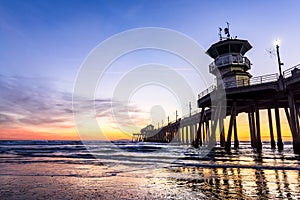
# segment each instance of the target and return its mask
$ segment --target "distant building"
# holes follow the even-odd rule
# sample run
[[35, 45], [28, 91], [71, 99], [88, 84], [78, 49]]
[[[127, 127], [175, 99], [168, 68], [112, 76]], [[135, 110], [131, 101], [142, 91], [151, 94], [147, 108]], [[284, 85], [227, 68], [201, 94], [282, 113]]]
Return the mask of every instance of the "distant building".
[[145, 128], [141, 129], [141, 132], [142, 134], [147, 132], [150, 131], [154, 130], [154, 127], [151, 123], [149, 126], [148, 124]]

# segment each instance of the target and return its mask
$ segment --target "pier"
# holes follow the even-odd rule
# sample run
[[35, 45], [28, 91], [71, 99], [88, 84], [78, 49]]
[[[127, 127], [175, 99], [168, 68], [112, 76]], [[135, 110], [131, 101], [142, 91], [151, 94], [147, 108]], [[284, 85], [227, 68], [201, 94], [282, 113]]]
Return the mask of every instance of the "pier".
[[[215, 60], [209, 66], [209, 72], [213, 74], [216, 79], [216, 83], [199, 94], [197, 104], [200, 111], [167, 124], [159, 129], [155, 129], [151, 124], [140, 131], [142, 132], [135, 135], [133, 140], [137, 141], [154, 142], [174, 142], [188, 144], [198, 147], [205, 145], [219, 145], [229, 151], [230, 149], [239, 147], [239, 134], [237, 130], [237, 116], [242, 113], [246, 113], [248, 117], [251, 147], [260, 150], [262, 149], [261, 130], [261, 121], [260, 110], [267, 110], [268, 122], [271, 148], [283, 150], [281, 119], [279, 109], [283, 109], [289, 125], [292, 136], [294, 153], [300, 154], [300, 129], [299, 125], [300, 111], [300, 64], [282, 72], [281, 67], [282, 65], [279, 54], [279, 45], [276, 45], [279, 73], [272, 74], [254, 77], [248, 72], [252, 65], [249, 59], [244, 54], [252, 48], [248, 40], [232, 39], [228, 33], [227, 39], [220, 37], [220, 41], [214, 44], [207, 50], [207, 54]], [[229, 119], [227, 134], [225, 134], [224, 123], [227, 116]], [[277, 141], [275, 141], [275, 129], [277, 136]], [[276, 124], [273, 128], [273, 120]], [[274, 112], [275, 118], [272, 117]], [[216, 141], [218, 137], [220, 141]]]

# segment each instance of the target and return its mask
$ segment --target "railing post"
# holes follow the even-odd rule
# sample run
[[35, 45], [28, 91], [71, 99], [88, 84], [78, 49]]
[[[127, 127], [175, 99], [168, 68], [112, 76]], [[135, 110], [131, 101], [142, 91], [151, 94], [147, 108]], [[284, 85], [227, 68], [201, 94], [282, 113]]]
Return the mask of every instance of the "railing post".
[[262, 76], [260, 76], [260, 84], [262, 84]]

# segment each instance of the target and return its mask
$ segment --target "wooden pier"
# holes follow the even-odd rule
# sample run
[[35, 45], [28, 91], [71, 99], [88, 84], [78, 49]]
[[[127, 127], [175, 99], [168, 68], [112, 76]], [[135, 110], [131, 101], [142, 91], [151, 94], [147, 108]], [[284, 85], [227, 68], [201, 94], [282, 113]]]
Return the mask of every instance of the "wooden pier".
[[[158, 142], [175, 142], [189, 144], [199, 147], [205, 145], [214, 145], [218, 144], [228, 150], [233, 147], [238, 148], [239, 142], [237, 128], [237, 116], [242, 113], [247, 113], [248, 117], [251, 147], [260, 150], [262, 149], [261, 131], [261, 121], [260, 110], [267, 110], [269, 126], [271, 148], [278, 148], [278, 150], [283, 150], [281, 119], [279, 109], [284, 109], [292, 135], [294, 152], [300, 155], [300, 129], [299, 125], [300, 111], [300, 64], [281, 73], [281, 66], [282, 64], [279, 57], [279, 52], [277, 47], [280, 74], [274, 74], [256, 77], [252, 78], [251, 74], [247, 72], [250, 69], [251, 63], [244, 55], [248, 50], [252, 48], [248, 41], [228, 38], [213, 44], [206, 53], [216, 60], [209, 67], [210, 72], [216, 76], [217, 81], [215, 85], [207, 89], [198, 95], [198, 106], [201, 111], [190, 116], [185, 117], [169, 124], [159, 129], [154, 129], [154, 127], [148, 127], [142, 130], [139, 136], [141, 141]], [[230, 118], [228, 126], [227, 134], [225, 134], [224, 121], [227, 116]], [[276, 130], [277, 136], [277, 141], [275, 141], [274, 130]], [[213, 103], [221, 101], [225, 101], [224, 104]], [[275, 119], [272, 118], [272, 111], [275, 115]], [[273, 120], [277, 126], [273, 128]], [[223, 110], [223, 115], [219, 113]], [[215, 140], [219, 137], [219, 141]]]
[[[261, 134], [261, 123], [260, 110], [267, 110], [269, 126], [271, 147], [276, 148], [276, 143], [274, 139], [274, 129], [276, 129], [277, 137], [277, 148], [282, 151], [283, 149], [281, 122], [281, 118], [279, 110], [280, 108], [284, 109], [292, 135], [294, 152], [300, 154], [299, 110], [300, 100], [300, 69], [295, 67], [284, 72], [285, 78], [281, 76], [276, 79], [276, 75], [273, 82], [271, 79], [264, 83], [262, 78], [268, 78], [268, 76], [261, 77], [263, 82], [252, 85], [228, 88], [225, 89], [226, 97], [226, 116], [230, 116], [228, 128], [227, 138], [225, 138], [223, 123], [224, 119], [218, 119], [213, 123], [219, 123], [219, 125], [223, 130], [220, 131], [220, 145], [228, 150], [231, 148], [232, 132], [234, 132], [234, 147], [238, 147], [238, 137], [236, 121], [236, 117], [241, 113], [247, 113], [248, 115], [249, 126], [251, 142], [251, 146], [258, 149], [262, 149]], [[211, 95], [219, 91], [216, 89], [210, 93], [200, 96], [198, 100], [198, 106], [202, 108], [202, 112], [208, 112], [211, 108]], [[201, 141], [203, 136], [203, 132], [201, 128], [198, 128], [196, 143], [201, 145]], [[205, 120], [200, 120], [199, 127], [206, 126]], [[272, 110], [275, 114], [275, 119], [272, 118]], [[276, 127], [273, 127], [273, 120], [275, 120]], [[207, 120], [212, 120], [210, 116]]]

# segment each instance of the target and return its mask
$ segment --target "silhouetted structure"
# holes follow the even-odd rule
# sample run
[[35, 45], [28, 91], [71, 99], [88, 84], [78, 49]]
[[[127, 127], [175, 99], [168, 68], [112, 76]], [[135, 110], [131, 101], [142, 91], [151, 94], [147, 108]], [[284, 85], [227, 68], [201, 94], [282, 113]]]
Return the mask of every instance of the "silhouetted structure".
[[[241, 113], [247, 113], [248, 117], [251, 143], [252, 148], [262, 149], [261, 137], [260, 110], [267, 109], [268, 113], [271, 147], [275, 148], [274, 132], [273, 127], [272, 110], [274, 110], [275, 116], [277, 139], [277, 146], [279, 150], [283, 149], [279, 108], [283, 108], [287, 117], [293, 140], [293, 146], [294, 152], [300, 154], [300, 133], [299, 120], [300, 114], [299, 110], [300, 96], [300, 64], [281, 73], [281, 62], [279, 56], [279, 46], [276, 46], [278, 55], [278, 62], [280, 70], [280, 75], [276, 74], [266, 75], [252, 78], [252, 75], [248, 71], [251, 67], [250, 60], [244, 56], [246, 52], [252, 48], [250, 44], [247, 40], [233, 39], [228, 36], [225, 40], [221, 40], [210, 47], [206, 53], [215, 60], [209, 66], [209, 71], [216, 76], [216, 84], [210, 87], [198, 95], [198, 106], [202, 112], [191, 115], [169, 124], [159, 129], [154, 129], [143, 133], [143, 141], [166, 142], [173, 141], [183, 143], [192, 143], [196, 148], [205, 144], [215, 144], [216, 138], [216, 134], [220, 133], [220, 146], [230, 150], [231, 146], [232, 132], [234, 139], [234, 147], [238, 149], [239, 145], [236, 117]], [[226, 116], [230, 116], [227, 137], [225, 139], [224, 120]], [[222, 100], [224, 100], [225, 104], [219, 104]], [[220, 114], [222, 110], [224, 115]]]

